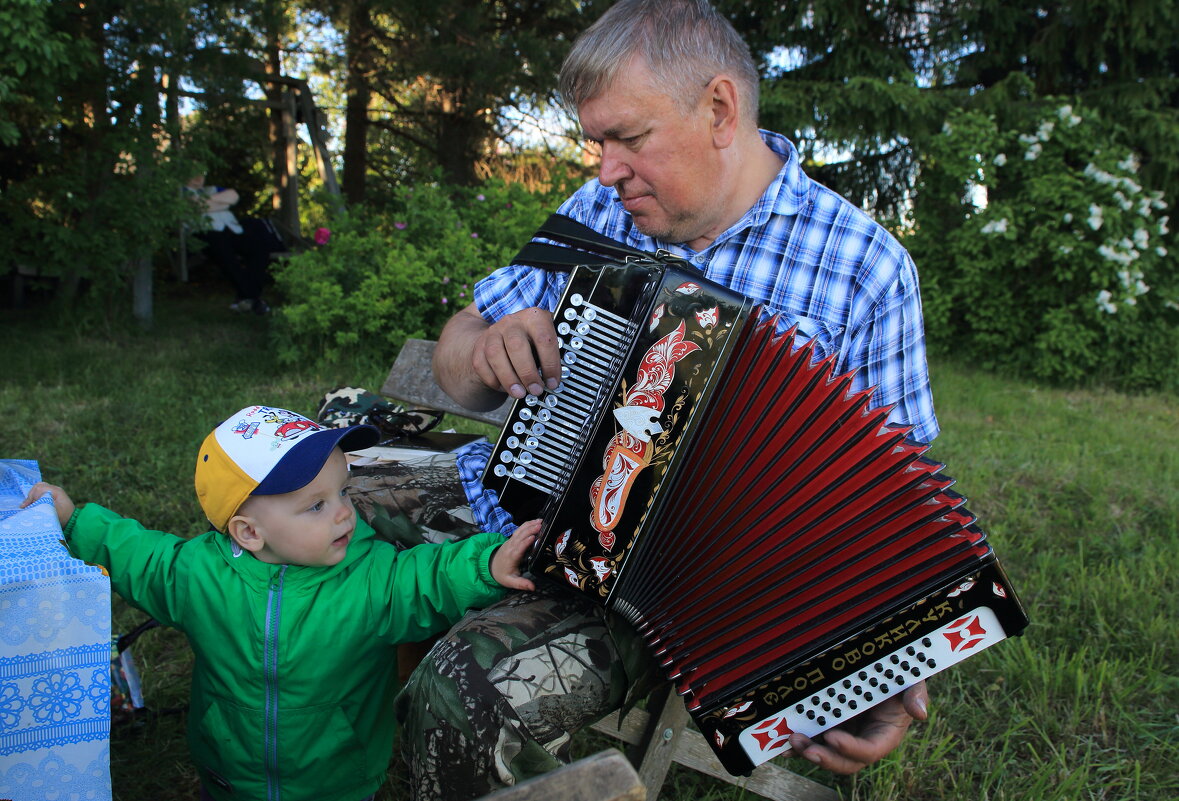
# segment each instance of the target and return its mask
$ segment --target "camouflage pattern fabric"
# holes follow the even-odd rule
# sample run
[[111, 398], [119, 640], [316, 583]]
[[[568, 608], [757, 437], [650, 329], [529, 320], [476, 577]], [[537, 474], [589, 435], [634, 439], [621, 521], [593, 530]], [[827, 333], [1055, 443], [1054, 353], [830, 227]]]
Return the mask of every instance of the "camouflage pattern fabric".
[[391, 444], [405, 437], [421, 434], [434, 428], [441, 420], [443, 413], [433, 410], [421, 409], [407, 410], [380, 395], [359, 387], [341, 386], [331, 390], [320, 399], [318, 406], [317, 421], [328, 427], [343, 427], [359, 424], [373, 425], [381, 432], [381, 445]]
[[352, 467], [349, 481], [350, 495], [361, 517], [373, 526], [380, 538], [407, 547], [425, 542], [440, 542], [464, 538], [478, 532], [458, 477], [455, 454], [431, 454], [411, 462], [391, 462]]
[[[490, 608], [470, 613], [437, 642], [406, 683], [396, 701], [403, 755], [409, 768], [412, 796], [419, 801], [466, 801], [567, 764], [572, 734], [624, 705], [632, 676], [654, 677], [653, 665], [631, 628], [585, 598], [560, 588], [543, 588], [536, 593], [515, 593]], [[651, 683], [641, 681], [632, 697], [650, 690]]]

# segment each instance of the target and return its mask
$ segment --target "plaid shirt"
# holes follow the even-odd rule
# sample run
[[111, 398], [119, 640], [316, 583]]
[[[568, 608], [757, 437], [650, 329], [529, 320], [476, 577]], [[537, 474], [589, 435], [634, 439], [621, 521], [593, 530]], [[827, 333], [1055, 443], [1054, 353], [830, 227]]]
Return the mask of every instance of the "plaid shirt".
[[[701, 252], [649, 237], [638, 231], [613, 190], [592, 179], [564, 203], [558, 211], [608, 236], [650, 253], [661, 248], [687, 260], [709, 278], [763, 304], [766, 315], [779, 313], [781, 330], [797, 324], [800, 337], [814, 339], [816, 360], [836, 353], [835, 374], [855, 371], [853, 390], [874, 387], [872, 406], [893, 405], [889, 420], [913, 426], [911, 438], [930, 443], [939, 431], [929, 384], [917, 271], [911, 258], [891, 234], [844, 198], [806, 177], [793, 144], [783, 136], [763, 130], [762, 138], [786, 162], [758, 202], [738, 221]], [[476, 285], [473, 297], [484, 318], [493, 323], [509, 313], [531, 307], [556, 309], [568, 275], [514, 264], [494, 272]], [[511, 531], [514, 526], [491, 492], [482, 489], [479, 478], [492, 449], [488, 445], [459, 458], [460, 475], [478, 521], [489, 530]]]

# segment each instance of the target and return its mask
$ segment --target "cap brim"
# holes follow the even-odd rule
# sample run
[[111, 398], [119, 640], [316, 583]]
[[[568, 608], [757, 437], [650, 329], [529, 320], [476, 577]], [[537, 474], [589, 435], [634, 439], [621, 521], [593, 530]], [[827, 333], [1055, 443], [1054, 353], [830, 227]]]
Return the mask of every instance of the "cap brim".
[[323, 467], [334, 448], [338, 446], [346, 452], [367, 448], [376, 445], [380, 439], [379, 431], [371, 425], [359, 425], [342, 428], [325, 428], [303, 438], [282, 458], [250, 494], [255, 495], [277, 495], [295, 491], [310, 483]]

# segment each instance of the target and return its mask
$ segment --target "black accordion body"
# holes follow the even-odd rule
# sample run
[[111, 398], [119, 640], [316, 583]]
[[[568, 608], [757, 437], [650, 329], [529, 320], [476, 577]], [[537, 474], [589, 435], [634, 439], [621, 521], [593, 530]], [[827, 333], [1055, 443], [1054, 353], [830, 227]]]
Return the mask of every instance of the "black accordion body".
[[727, 771], [738, 775], [787, 750], [790, 732], [816, 735], [1025, 627], [1028, 620], [984, 535], [939, 465], [923, 456], [927, 448], [906, 438], [909, 429], [887, 423], [888, 408], [869, 409], [870, 390], [850, 392], [851, 375], [833, 375], [832, 359], [814, 360], [811, 346], [783, 333], [749, 299], [705, 279], [683, 261], [661, 256], [575, 266], [555, 315], [563, 362], [560, 388], [515, 402], [483, 478], [517, 522], [540, 516], [544, 523], [529, 570], [586, 594], [628, 620], [641, 633]]

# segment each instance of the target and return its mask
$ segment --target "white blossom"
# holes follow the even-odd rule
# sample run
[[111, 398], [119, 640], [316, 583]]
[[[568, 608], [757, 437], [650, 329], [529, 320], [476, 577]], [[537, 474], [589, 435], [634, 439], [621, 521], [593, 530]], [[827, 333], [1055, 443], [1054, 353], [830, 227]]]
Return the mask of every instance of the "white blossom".
[[1063, 221], [1067, 224], [1071, 224], [1074, 218], [1071, 212], [1066, 212], [1063, 216]]
[[1000, 218], [1002, 219], [989, 221], [981, 229], [981, 233], [987, 234], [996, 233], [1005, 233], [1008, 228], [1008, 222], [1006, 218]]
[[1068, 119], [1072, 114], [1072, 108], [1070, 104], [1065, 104], [1058, 108], [1057, 113], [1058, 117], [1062, 120]]
[[1007, 161], [1007, 157], [1004, 153], [1000, 153], [994, 158], [993, 163], [997, 166], [1001, 166], [1005, 165]]
[[1054, 122], [1050, 120], [1045, 120], [1039, 127], [1037, 131], [1037, 138], [1041, 141], [1045, 142], [1048, 141], [1055, 126]]
[[1111, 302], [1112, 294], [1107, 290], [1101, 290], [1098, 294], [1096, 299], [1099, 309], [1109, 314], [1114, 314], [1117, 310], [1116, 306]]
[[1022, 134], [1018, 137], [1020, 142], [1026, 145], [1030, 145], [1034, 144], [1038, 142], [1038, 138], [1034, 135], [1030, 134]]
[[1032, 161], [1036, 160], [1042, 151], [1042, 145], [1038, 142], [1034, 142], [1028, 149], [1025, 154], [1025, 160]]
[[1163, 216], [1159, 218], [1158, 229], [1158, 233], [1164, 237], [1169, 231], [1168, 223], [1169, 221], [1169, 216]]
[[1101, 207], [1095, 204], [1090, 204], [1089, 209], [1089, 215], [1087, 222], [1091, 229], [1095, 231], [1099, 230], [1101, 228], [1103, 221], [1103, 215]]
[[1139, 163], [1135, 153], [1129, 153], [1123, 160], [1118, 162], [1117, 166], [1124, 171], [1132, 173], [1137, 173], [1139, 168]]
[[1130, 211], [1133, 206], [1132, 202], [1119, 190], [1114, 192], [1114, 198], [1118, 205], [1125, 211]]
[[1168, 252], [1165, 247], [1159, 246], [1155, 248], [1156, 254], [1160, 257], [1166, 258]]
[[1149, 232], [1144, 228], [1136, 228], [1133, 235], [1133, 243], [1139, 250], [1143, 250], [1147, 249], [1149, 241]]

